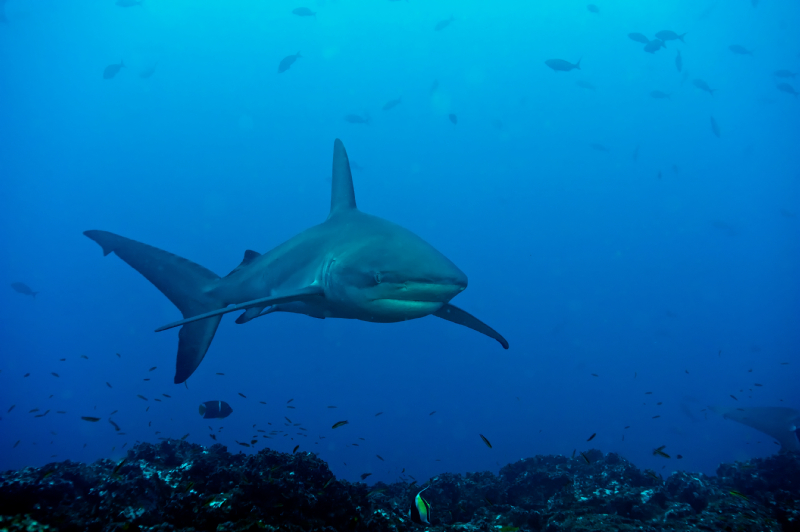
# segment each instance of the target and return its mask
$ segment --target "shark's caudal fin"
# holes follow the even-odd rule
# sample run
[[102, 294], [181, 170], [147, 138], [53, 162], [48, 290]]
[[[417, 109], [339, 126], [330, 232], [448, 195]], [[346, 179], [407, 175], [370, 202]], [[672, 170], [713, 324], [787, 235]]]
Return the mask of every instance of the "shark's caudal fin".
[[444, 305], [441, 309], [433, 313], [433, 315], [460, 325], [465, 326], [494, 339], [498, 341], [504, 349], [509, 349], [509, 345], [505, 338], [496, 331], [481, 321], [465, 311], [449, 303]]
[[[106, 231], [90, 230], [83, 233], [102, 247], [104, 255], [114, 252], [155, 286], [179, 309], [185, 318], [201, 314], [224, 307], [224, 303], [207, 295], [208, 290], [219, 278], [216, 274], [199, 265], [178, 256], [159, 249]], [[216, 315], [204, 320], [186, 324], [179, 332], [179, 343], [174, 382], [179, 383], [186, 381], [202, 361], [210, 345], [222, 316]]]
[[334, 143], [334, 149], [332, 173], [331, 209], [329, 214], [329, 218], [340, 212], [356, 209], [356, 203], [349, 160], [344, 146], [341, 140], [337, 138]]
[[785, 407], [762, 407], [728, 408], [716, 406], [708, 406], [711, 410], [727, 419], [733, 420], [756, 429], [774, 438], [781, 444], [781, 452], [800, 452], [800, 440], [797, 431], [800, 424], [800, 411]]

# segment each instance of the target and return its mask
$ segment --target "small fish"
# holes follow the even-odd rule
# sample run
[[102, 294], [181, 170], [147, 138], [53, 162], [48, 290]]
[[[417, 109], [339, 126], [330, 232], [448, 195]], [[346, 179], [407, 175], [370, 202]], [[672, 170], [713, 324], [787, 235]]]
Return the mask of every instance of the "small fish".
[[100, 418], [98, 417], [86, 416], [82, 416], [81, 419], [87, 421], [92, 422], [96, 422], [100, 421]]
[[114, 468], [112, 472], [112, 475], [116, 475], [124, 464], [125, 464], [126, 460], [126, 458], [123, 458]]
[[158, 63], [156, 63], [152, 65], [147, 67], [141, 71], [140, 70], [139, 77], [142, 79], [147, 79], [151, 77], [155, 73]]
[[737, 401], [739, 400], [735, 397], [735, 396], [731, 394], [730, 397]]
[[631, 40], [644, 44], [648, 44], [651, 40], [643, 34], [636, 32], [632, 32], [634, 33], [629, 33], [628, 36]]
[[655, 90], [650, 92], [650, 96], [656, 99], [670, 99], [670, 95], [667, 93], [663, 92], [659, 90]]
[[649, 391], [644, 393], [646, 394], [644, 395], [650, 395], [654, 392]]
[[600, 12], [599, 7], [594, 4], [589, 4], [586, 6], [588, 11], [595, 14], [599, 14]]
[[654, 480], [661, 481], [662, 479], [652, 471], [650, 470], [645, 470], [645, 474], [650, 477], [654, 479]]
[[241, 446], [250, 448], [250, 444], [245, 443], [234, 440], [235, 442], [236, 443], [240, 445]]
[[670, 458], [670, 455], [669, 455], [662, 450], [667, 446], [663, 445], [653, 450], [653, 455], [656, 456], [660, 456], [666, 458]]
[[517, 532], [519, 529], [519, 527], [509, 526], [502, 526], [499, 530], [499, 532]]
[[382, 461], [385, 461], [381, 456], [376, 454], [376, 457]]
[[106, 382], [107, 387], [112, 388], [112, 384], [111, 386], [109, 382]]
[[580, 453], [581, 457], [583, 458], [586, 464], [590, 464], [590, 460], [588, 458], [585, 453], [581, 452]]
[[50, 411], [51, 410], [47, 410], [43, 413], [35, 416], [36, 418], [40, 418], [46, 416]]
[[759, 383], [754, 383], [754, 386], [758, 387], [762, 387], [763, 385]]
[[217, 372], [216, 375], [222, 376], [226, 375], [225, 374], [221, 372]]
[[413, 521], [430, 525], [430, 504], [420, 495], [431, 486], [429, 486], [420, 491], [415, 497], [414, 507], [409, 512], [409, 517]]
[[673, 31], [669, 30], [663, 30], [656, 33], [655, 36], [663, 41], [679, 40], [685, 43], [684, 38], [687, 33], [680, 34], [680, 35]]
[[486, 437], [481, 434], [479, 434], [480, 437], [486, 445], [488, 447], [491, 449], [492, 447], [491, 443], [489, 441]]
[[678, 49], [677, 54], [675, 60], [675, 65], [678, 72], [680, 73], [682, 70], [683, 63], [681, 53]]
[[777, 89], [782, 92], [793, 95], [796, 99], [799, 93], [790, 84], [785, 82], [781, 82], [776, 85]]
[[655, 415], [657, 416], [653, 416], [652, 419], [656, 419], [662, 417], [659, 415]]
[[401, 103], [402, 103], [401, 97], [396, 98], [398, 99], [394, 99], [387, 102], [382, 108], [385, 112], [395, 107]]
[[352, 124], [363, 124], [367, 125], [371, 122], [367, 115], [362, 116], [357, 114], [349, 114], [344, 117], [345, 121]]
[[296, 54], [287, 56], [280, 61], [278, 68], [278, 73], [282, 73], [288, 70], [297, 59], [302, 57], [299, 52]]
[[163, 394], [162, 392], [162, 396], [167, 398], [171, 398], [171, 396], [167, 394]]
[[15, 444], [14, 444], [12, 448], [16, 448], [19, 444], [21, 441], [22, 440], [17, 440]]
[[266, 405], [267, 403], [263, 401], [259, 401], [260, 404]]
[[448, 19], [442, 20], [437, 23], [434, 28], [434, 31], [440, 31], [449, 26], [456, 19], [452, 16]]
[[695, 87], [703, 91], [708, 92], [711, 96], [719, 89], [711, 89], [709, 85], [703, 79], [695, 78], [692, 82]]
[[385, 488], [376, 488], [367, 493], [366, 497], [368, 498], [373, 495], [376, 494], [381, 493], [385, 491]]
[[190, 491], [195, 484], [194, 482], [190, 481], [189, 483], [188, 481], [186, 488], [184, 489], [184, 493], [186, 493]]
[[155, 366], [153, 367], [152, 367], [148, 370], [151, 372], [157, 369], [157, 367]]
[[247, 398], [244, 394], [239, 392], [238, 395], [244, 398]]
[[733, 496], [741, 499], [747, 501], [749, 501], [748, 497], [738, 491], [732, 490], [728, 492], [730, 493], [729, 494]]
[[435, 414], [436, 412], [437, 411], [433, 411], [429, 413], [429, 416], [431, 416]]
[[567, 72], [574, 69], [580, 69], [580, 65], [581, 59], [580, 59], [574, 64], [562, 59], [549, 59], [544, 62], [550, 68], [556, 73], [560, 71]]
[[740, 45], [735, 44], [728, 46], [729, 50], [735, 54], [740, 55], [752, 55], [752, 51], [751, 51]]
[[316, 12], [311, 11], [310, 8], [304, 7], [300, 7], [292, 10], [292, 13], [298, 16], [304, 17], [311, 16], [316, 16]]
[[19, 282], [15, 282], [10, 285], [12, 289], [21, 294], [25, 295], [29, 295], [34, 298], [39, 293], [33, 291], [29, 286], [23, 283]]
[[10, 408], [7, 411], [7, 413], [9, 413], [14, 409], [16, 405], [14, 404], [12, 404]]
[[32, 413], [40, 411], [40, 409], [38, 408], [34, 408], [29, 411], [29, 413]]
[[776, 77], [785, 79], [794, 78], [796, 77], [796, 73], [794, 73], [788, 70], [784, 69], [779, 69], [781, 70], [777, 70], [772, 74]]
[[207, 401], [199, 405], [198, 412], [205, 419], [222, 419], [228, 417], [233, 411], [232, 407], [227, 402], [218, 400], [216, 401]]
[[106, 66], [103, 72], [103, 78], [107, 80], [114, 78], [123, 67], [125, 67], [124, 62], [122, 61], [118, 64], [113, 64]]
[[209, 434], [209, 435], [212, 439], [216, 441], [216, 436], [213, 434]]
[[59, 374], [54, 372], [51, 372], [51, 376], [52, 374], [53, 376], [58, 378], [59, 376]]
[[299, 445], [296, 445], [293, 450], [292, 453], [293, 454], [299, 449]]
[[679, 454], [677, 455], [676, 456], [677, 459], [682, 459], [683, 457], [683, 456]]
[[88, 356], [84, 355], [80, 355], [80, 358], [88, 360], [89, 358]]
[[182, 441], [187, 439], [190, 434], [191, 433], [188, 433], [186, 434], [180, 438]]
[[586, 441], [588, 442], [593, 440], [595, 438], [596, 434], [597, 433], [593, 433]]
[[145, 401], [149, 400], [148, 399], [142, 395], [138, 394], [137, 393], [137, 397]]
[[335, 429], [348, 424], [349, 422], [345, 420], [346, 421], [340, 421], [335, 423], [332, 427], [332, 429]]
[[109, 418], [109, 423], [114, 427], [117, 432], [119, 432], [121, 429], [113, 420]]
[[458, 119], [456, 115], [452, 113], [451, 112], [448, 116], [449, 120], [455, 125], [457, 125], [458, 121]]
[[717, 138], [721, 138], [721, 133], [720, 128], [717, 122], [713, 116], [711, 116], [710, 119], [711, 128], [713, 133]]
[[364, 473], [360, 475], [360, 477], [363, 481], [364, 480], [368, 477], [372, 475], [372, 473]]
[[599, 377], [599, 375], [595, 373], [591, 373], [591, 376], [598, 377]]
[[117, 353], [116, 352], [116, 356], [119, 358], [121, 358], [121, 354]]
[[379, 416], [383, 414], [383, 412], [379, 412], [375, 414], [375, 417]]
[[652, 54], [662, 48], [666, 48], [665, 44], [663, 40], [657, 38], [652, 40], [647, 43], [643, 49], [647, 52]]

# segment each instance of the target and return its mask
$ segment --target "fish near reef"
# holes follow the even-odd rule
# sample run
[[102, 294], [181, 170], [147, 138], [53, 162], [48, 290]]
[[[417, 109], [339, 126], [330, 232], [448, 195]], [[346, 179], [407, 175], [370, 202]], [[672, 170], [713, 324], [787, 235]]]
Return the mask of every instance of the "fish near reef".
[[228, 417], [233, 411], [232, 407], [227, 402], [218, 400], [219, 401], [207, 401], [199, 405], [199, 414], [205, 419], [222, 419]]
[[643, 34], [638, 32], [628, 33], [628, 37], [632, 40], [639, 43], [646, 44], [650, 42], [650, 39]]
[[717, 89], [711, 89], [707, 82], [701, 79], [697, 78], [692, 82], [695, 87], [705, 92], [708, 92], [713, 97], [713, 93], [717, 91]]
[[456, 19], [452, 16], [448, 19], [442, 20], [437, 23], [434, 28], [434, 31], [440, 31], [444, 29], [450, 25]]
[[320, 319], [329, 318], [355, 319], [375, 323], [396, 323], [431, 315], [473, 330], [497, 341], [506, 350], [510, 345], [499, 333], [472, 315], [449, 302], [467, 288], [467, 276], [443, 254], [409, 230], [381, 218], [363, 212], [357, 208], [348, 156], [341, 140], [335, 139], [333, 149], [330, 212], [322, 223], [307, 229], [265, 254], [247, 250], [241, 263], [223, 278], [197, 264], [157, 248], [106, 231], [90, 230], [83, 234], [97, 243], [105, 256], [114, 253], [145, 277], [181, 311], [183, 319], [158, 328], [157, 332], [181, 326], [174, 383], [185, 383], [202, 362], [223, 315], [231, 312], [244, 311], [235, 322], [241, 324], [275, 312], [293, 312]]
[[652, 54], [662, 48], [666, 48], [664, 41], [660, 39], [653, 39], [647, 43], [643, 49], [647, 52]]
[[673, 40], [679, 40], [685, 43], [684, 38], [687, 33], [680, 34], [680, 35], [673, 31], [669, 30], [663, 30], [656, 33], [655, 36], [659, 39], [665, 42]]

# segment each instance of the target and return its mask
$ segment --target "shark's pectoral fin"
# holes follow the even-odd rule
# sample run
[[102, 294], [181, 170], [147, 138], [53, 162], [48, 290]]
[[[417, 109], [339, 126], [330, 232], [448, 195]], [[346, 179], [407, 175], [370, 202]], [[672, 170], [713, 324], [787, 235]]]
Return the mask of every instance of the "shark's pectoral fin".
[[248, 308], [242, 315], [240, 315], [235, 321], [236, 324], [241, 324], [246, 323], [259, 316], [266, 306], [256, 306]]
[[302, 301], [317, 298], [324, 295], [323, 289], [319, 286], [314, 285], [296, 290], [279, 296], [271, 296], [257, 299], [198, 315], [166, 325], [155, 330], [159, 332], [176, 327], [197, 321], [206, 319], [241, 310], [245, 310], [254, 307], [258, 307], [262, 309], [268, 306], [297, 301]]
[[453, 305], [448, 303], [432, 315], [472, 329], [496, 340], [502, 345], [504, 349], [508, 349], [509, 345], [505, 338], [496, 331], [475, 317], [463, 310]]

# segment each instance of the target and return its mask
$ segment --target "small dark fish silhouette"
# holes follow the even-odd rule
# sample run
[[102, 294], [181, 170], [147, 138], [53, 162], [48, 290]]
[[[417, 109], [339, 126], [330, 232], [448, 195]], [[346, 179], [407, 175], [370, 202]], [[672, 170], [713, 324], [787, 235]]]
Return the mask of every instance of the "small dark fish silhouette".
[[398, 99], [390, 100], [381, 108], [385, 111], [387, 111], [395, 107], [401, 103], [401, 97], [396, 98]]
[[643, 34], [638, 32], [628, 33], [628, 37], [632, 40], [639, 43], [646, 44], [650, 42], [650, 39]]
[[304, 17], [309, 16], [316, 16], [316, 12], [311, 11], [309, 8], [305, 7], [300, 7], [292, 10], [292, 13], [298, 16]]
[[720, 138], [721, 134], [719, 126], [717, 122], [713, 116], [711, 116], [710, 119], [711, 126], [713, 134], [718, 138]]
[[437, 23], [434, 28], [434, 31], [440, 31], [444, 29], [450, 25], [455, 19], [452, 15], [449, 19], [442, 20]]
[[574, 64], [568, 62], [568, 61], [560, 59], [550, 59], [545, 61], [545, 64], [549, 67], [555, 72], [563, 71], [567, 72], [573, 69], [580, 69], [580, 59]]
[[782, 82], [776, 85], [776, 86], [779, 91], [784, 92], [788, 94], [792, 94], [793, 96], [797, 97], [799, 93], [790, 84], [785, 82]]
[[675, 65], [678, 71], [679, 73], [680, 71], [681, 73], [683, 64], [680, 50], [678, 50], [677, 53], [675, 60]]
[[650, 93], [651, 97], [652, 97], [656, 99], [670, 99], [670, 95], [664, 92], [657, 90], [655, 90]]
[[21, 294], [25, 295], [29, 295], [35, 298], [38, 293], [33, 291], [30, 287], [23, 283], [19, 282], [15, 282], [11, 284], [12, 289]]
[[449, 120], [455, 125], [458, 123], [458, 119], [456, 115], [452, 113], [448, 115]]
[[431, 95], [438, 89], [439, 83], [437, 78], [432, 84], [429, 90], [429, 94], [431, 94]]
[[708, 93], [713, 96], [713, 93], [718, 89], [711, 89], [709, 85], [703, 79], [695, 78], [692, 83], [695, 87]]
[[139, 73], [139, 77], [142, 79], [147, 79], [149, 78], [155, 73], [158, 63], [156, 63], [151, 66], [146, 68]]
[[349, 114], [344, 117], [345, 121], [352, 124], [369, 124], [369, 117], [365, 115], [366, 116], [362, 116], [357, 114]]
[[118, 64], [112, 64], [105, 67], [103, 74], [103, 78], [107, 80], [115, 77], [121, 69], [125, 66], [124, 61], [120, 60], [122, 61]]
[[664, 41], [660, 39], [653, 39], [647, 43], [643, 49], [649, 53], [654, 53], [662, 48], [666, 48]]
[[774, 76], [781, 78], [787, 79], [790, 78], [795, 78], [796, 75], [797, 74], [785, 69], [781, 69], [774, 72]]
[[199, 406], [199, 413], [205, 419], [222, 419], [228, 417], [233, 411], [231, 406], [224, 401], [206, 401]]
[[594, 4], [589, 4], [586, 6], [588, 11], [595, 14], [599, 14], [600, 12], [599, 7]]
[[752, 51], [748, 50], [744, 47], [743, 46], [734, 44], [729, 46], [729, 50], [735, 54], [740, 55], [752, 55]]
[[480, 437], [487, 446], [488, 447], [491, 449], [492, 447], [491, 443], [489, 441], [486, 437], [481, 434], [479, 434]]
[[680, 35], [673, 31], [669, 30], [663, 30], [656, 33], [655, 36], [663, 41], [679, 40], [685, 43], [684, 38], [687, 33], [680, 34]]
[[590, 441], [595, 438], [596, 434], [597, 433], [594, 433], [586, 440], [587, 442]]
[[297, 59], [302, 57], [299, 52], [296, 54], [287, 56], [280, 61], [278, 68], [278, 73], [282, 73], [288, 70]]

